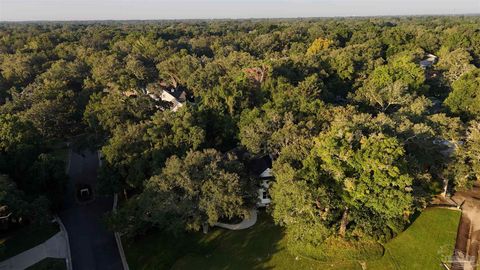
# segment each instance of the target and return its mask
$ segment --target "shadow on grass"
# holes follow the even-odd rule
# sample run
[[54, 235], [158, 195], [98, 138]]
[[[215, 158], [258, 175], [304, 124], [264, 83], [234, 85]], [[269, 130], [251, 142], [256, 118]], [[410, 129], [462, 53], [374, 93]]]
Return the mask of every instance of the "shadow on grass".
[[[283, 230], [274, 224], [270, 216], [260, 211], [257, 223], [252, 227], [244, 230], [236, 231], [214, 228], [207, 234], [197, 233], [186, 234], [175, 237], [171, 235], [159, 232], [149, 232], [146, 236], [135, 239], [124, 244], [128, 262], [131, 269], [166, 269], [183, 270], [214, 269], [244, 270], [295, 269], [319, 269], [326, 270], [340, 269], [345, 270], [362, 269], [359, 260], [352, 258], [351, 252], [346, 252], [334, 260], [330, 260], [331, 256], [324, 261], [320, 261], [302, 256], [295, 256], [286, 250], [286, 241]], [[335, 247], [346, 247], [343, 245]]]
[[65, 259], [51, 258], [47, 258], [33, 265], [26, 269], [27, 270], [67, 270]]
[[239, 231], [233, 231], [217, 228], [213, 228], [208, 234], [192, 233], [175, 236], [160, 232], [150, 232], [145, 236], [125, 242], [126, 255], [131, 269], [273, 269], [274, 267], [265, 265], [270, 261], [272, 255], [280, 252], [278, 242], [284, 237], [281, 229], [273, 224], [268, 216], [262, 212], [256, 225], [248, 229]]
[[49, 224], [37, 225], [33, 224], [24, 226], [4, 232], [0, 236], [0, 261], [4, 260], [19, 254], [44, 242], [54, 235], [60, 230], [57, 224], [47, 223]]

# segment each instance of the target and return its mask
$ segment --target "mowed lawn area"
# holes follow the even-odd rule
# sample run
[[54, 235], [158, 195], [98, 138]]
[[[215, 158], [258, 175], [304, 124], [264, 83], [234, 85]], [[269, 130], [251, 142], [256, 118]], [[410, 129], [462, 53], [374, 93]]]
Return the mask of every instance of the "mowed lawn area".
[[319, 269], [357, 269], [362, 270], [358, 262], [344, 262], [335, 264], [319, 262], [308, 258], [292, 256], [286, 249], [281, 228], [273, 224], [271, 218], [265, 213], [259, 213], [257, 224], [251, 228], [239, 231], [233, 231], [215, 228], [205, 235], [201, 233], [189, 234], [175, 237], [157, 232], [150, 232], [144, 237], [131, 242], [124, 241], [125, 252], [130, 269], [176, 269], [180, 270], [217, 269]]
[[[259, 214], [259, 220], [255, 226], [249, 229], [241, 231], [231, 231], [220, 229], [214, 229], [206, 235], [200, 233], [194, 234], [187, 234], [175, 237], [157, 232], [150, 232], [144, 237], [131, 241], [123, 241], [130, 269], [259, 269], [362, 269], [360, 261], [370, 269], [439, 269], [438, 251], [453, 252], [457, 227], [460, 216], [460, 212], [444, 209], [431, 209], [424, 212], [407, 230], [385, 245], [386, 252], [382, 258], [377, 249], [372, 252], [371, 256], [367, 254], [364, 261], [348, 260], [341, 258], [337, 260], [323, 262], [299, 256], [291, 255], [286, 249], [286, 245], [282, 229], [275, 225], [265, 213]], [[339, 249], [338, 254], [342, 257], [349, 253]]]
[[424, 211], [408, 229], [386, 244], [384, 256], [380, 260], [369, 262], [367, 269], [382, 270], [386, 269], [407, 270], [427, 270], [444, 269], [440, 262], [447, 260], [453, 253], [455, 245], [457, 230], [462, 212], [453, 210], [440, 208], [432, 208]]
[[54, 223], [55, 224], [47, 224], [39, 226], [37, 225], [30, 225], [20, 228], [16, 230], [7, 232], [0, 236], [0, 261], [7, 259], [36, 246], [42, 243], [60, 231], [58, 224]]

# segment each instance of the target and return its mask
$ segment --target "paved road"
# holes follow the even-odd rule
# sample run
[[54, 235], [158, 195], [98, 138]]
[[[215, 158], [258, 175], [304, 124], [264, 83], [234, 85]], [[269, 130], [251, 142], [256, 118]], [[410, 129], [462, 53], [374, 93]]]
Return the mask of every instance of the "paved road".
[[75, 184], [88, 184], [95, 188], [98, 164], [98, 157], [96, 152], [84, 152], [82, 155], [72, 152], [70, 159], [70, 165], [68, 173], [70, 177], [70, 182], [68, 186], [68, 191], [65, 202], [65, 208], [60, 215], [60, 217], [66, 228], [69, 236], [73, 268], [73, 270], [113, 270], [122, 269], [121, 260], [113, 233], [106, 230], [102, 222], [103, 214], [112, 209], [113, 201], [113, 197], [102, 197], [96, 196], [94, 201], [87, 204], [80, 204], [75, 200], [74, 193]]

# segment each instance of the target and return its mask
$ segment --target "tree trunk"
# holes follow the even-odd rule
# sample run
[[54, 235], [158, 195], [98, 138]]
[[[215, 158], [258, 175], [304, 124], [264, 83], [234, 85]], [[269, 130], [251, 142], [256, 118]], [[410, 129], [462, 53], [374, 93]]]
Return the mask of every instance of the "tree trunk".
[[208, 223], [206, 221], [205, 224], [204, 222], [202, 227], [203, 229], [203, 233], [206, 234], [208, 233], [209, 227]]
[[348, 207], [346, 207], [342, 217], [339, 230], [339, 234], [342, 238], [345, 237], [346, 229], [347, 223], [348, 225], [348, 211], [349, 211]]
[[443, 190], [441, 194], [441, 196], [445, 198], [447, 193], [448, 185], [448, 178], [444, 178], [443, 181], [444, 187], [443, 185]]

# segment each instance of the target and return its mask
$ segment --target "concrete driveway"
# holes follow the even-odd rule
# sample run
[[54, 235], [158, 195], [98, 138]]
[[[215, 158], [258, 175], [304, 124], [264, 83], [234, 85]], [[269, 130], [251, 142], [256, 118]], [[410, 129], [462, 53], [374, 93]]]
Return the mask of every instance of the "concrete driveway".
[[103, 224], [102, 220], [105, 213], [111, 211], [113, 203], [113, 197], [109, 196], [95, 196], [93, 201], [86, 203], [78, 203], [75, 197], [75, 186], [78, 184], [89, 184], [95, 191], [98, 165], [98, 156], [96, 152], [91, 152], [87, 151], [80, 154], [72, 152], [70, 156], [70, 165], [68, 171], [70, 178], [64, 206], [64, 210], [60, 213], [60, 217], [65, 226], [69, 236], [73, 270], [112, 270], [123, 269], [120, 257], [113, 232], [108, 231]]
[[58, 258], [63, 259], [67, 258], [67, 252], [65, 236], [64, 231], [59, 232], [43, 243], [36, 246], [2, 262], [0, 262], [0, 270], [21, 270], [31, 266], [47, 258]]

